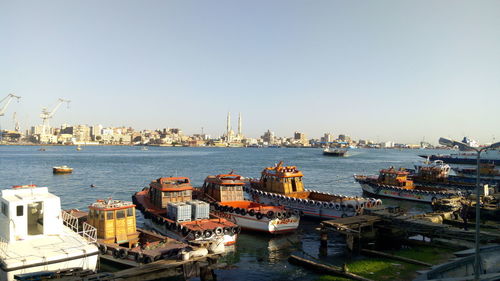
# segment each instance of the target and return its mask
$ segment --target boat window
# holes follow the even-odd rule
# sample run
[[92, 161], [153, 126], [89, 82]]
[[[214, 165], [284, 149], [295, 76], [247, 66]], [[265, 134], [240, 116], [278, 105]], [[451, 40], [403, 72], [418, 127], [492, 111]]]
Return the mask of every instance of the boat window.
[[106, 219], [108, 220], [112, 220], [114, 218], [113, 211], [107, 211], [106, 214]]
[[104, 211], [99, 211], [99, 218], [101, 221], [104, 220]]
[[129, 208], [128, 210], [127, 208], [127, 216], [129, 217], [134, 216], [133, 212], [133, 208]]
[[8, 211], [7, 204], [3, 202], [1, 204], [1, 210], [2, 214], [3, 214], [8, 217]]
[[91, 208], [90, 210], [89, 208], [88, 219], [93, 219], [93, 216], [94, 212]]
[[116, 211], [116, 217], [117, 219], [121, 219], [125, 218], [125, 211], [123, 210], [120, 210]]
[[23, 216], [23, 214], [24, 206], [20, 205], [16, 207], [16, 210], [17, 216]]

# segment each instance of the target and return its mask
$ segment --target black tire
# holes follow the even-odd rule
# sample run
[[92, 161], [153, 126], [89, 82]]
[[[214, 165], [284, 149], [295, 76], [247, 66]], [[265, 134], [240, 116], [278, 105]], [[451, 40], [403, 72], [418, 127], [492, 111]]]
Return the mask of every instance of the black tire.
[[151, 256], [147, 256], [145, 257], [144, 258], [144, 263], [147, 264], [153, 262], [154, 260]]
[[196, 239], [200, 238], [203, 234], [201, 231], [196, 231], [194, 234], [195, 239]]
[[119, 258], [124, 259], [126, 259], [128, 257], [128, 253], [127, 249], [122, 249], [124, 248], [120, 249], [119, 250], [118, 252]]
[[247, 214], [247, 211], [244, 209], [241, 209], [240, 213], [243, 217], [244, 216]]
[[107, 246], [102, 244], [100, 246], [99, 244], [99, 249], [101, 253], [102, 254], [106, 254], [107, 252]]
[[186, 227], [185, 226], [182, 230], [182, 235], [184, 236], [188, 236], [191, 231], [191, 230]]
[[142, 263], [144, 262], [144, 258], [142, 254], [143, 253], [137, 253], [134, 258], [134, 260], [138, 263]]
[[119, 249], [113, 249], [112, 252], [112, 256], [116, 258], [119, 258], [120, 254], [119, 256]]
[[272, 211], [268, 211], [266, 214], [266, 215], [269, 219], [273, 219], [275, 215], [276, 214]]
[[212, 230], [207, 230], [209, 229], [205, 230], [203, 233], [203, 235], [205, 238], [209, 238], [211, 237], [213, 233]]
[[259, 220], [263, 218], [263, 214], [259, 212], [256, 213], [256, 218]]
[[223, 230], [223, 234], [226, 235], [230, 234], [231, 233], [231, 229], [228, 227], [224, 227]]
[[251, 216], [255, 216], [255, 211], [256, 210], [252, 209], [247, 213]]

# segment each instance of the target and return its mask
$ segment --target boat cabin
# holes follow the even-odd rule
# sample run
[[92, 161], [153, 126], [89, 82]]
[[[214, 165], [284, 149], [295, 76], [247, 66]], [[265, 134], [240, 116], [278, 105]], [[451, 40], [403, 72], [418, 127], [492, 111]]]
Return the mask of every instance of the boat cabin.
[[302, 172], [297, 169], [296, 166], [282, 166], [283, 162], [281, 160], [277, 165], [273, 167], [269, 167], [265, 168], [262, 172], [260, 181], [261, 187], [260, 189], [264, 191], [282, 194], [287, 194], [305, 191], [302, 179], [303, 175]]
[[446, 164], [443, 163], [443, 161], [438, 160], [426, 166], [417, 166], [416, 165], [417, 175], [420, 179], [433, 181], [434, 180], [442, 180], [447, 178], [450, 170], [450, 166]]
[[394, 170], [396, 169], [392, 168], [381, 170], [378, 179], [378, 183], [388, 185], [403, 187], [413, 187], [413, 181], [408, 179], [409, 172], [406, 171], [402, 169], [398, 170]]
[[185, 177], [162, 177], [150, 183], [149, 195], [151, 202], [158, 208], [162, 209], [166, 208], [168, 203], [192, 201], [192, 193], [193, 187], [191, 186], [189, 178]]
[[217, 202], [238, 201], [244, 201], [243, 188], [244, 183], [241, 179], [241, 175], [229, 174], [222, 175], [208, 176], [205, 180], [202, 189], [205, 196], [209, 197], [209, 199], [219, 201]]
[[12, 242], [18, 240], [24, 240], [36, 237], [40, 235], [57, 235], [63, 233], [63, 225], [61, 215], [60, 198], [48, 192], [48, 187], [37, 187], [34, 185], [25, 185], [21, 186], [14, 186], [10, 189], [1, 190], [0, 207], [0, 238], [7, 242]]
[[123, 244], [128, 243], [127, 247], [131, 247], [139, 241], [139, 234], [136, 229], [135, 205], [130, 202], [110, 199], [111, 200], [99, 200], [88, 207], [89, 211], [87, 219], [88, 223], [97, 229], [97, 238], [103, 240], [104, 243], [112, 243]]

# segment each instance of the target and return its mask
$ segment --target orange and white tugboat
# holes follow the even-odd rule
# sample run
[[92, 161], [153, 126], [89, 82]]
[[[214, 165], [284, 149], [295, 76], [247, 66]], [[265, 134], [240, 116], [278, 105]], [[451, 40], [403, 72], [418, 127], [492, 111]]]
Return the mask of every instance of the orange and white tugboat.
[[211, 176], [207, 177], [201, 190], [204, 199], [211, 201], [211, 212], [218, 216], [225, 218], [239, 225], [241, 228], [256, 231], [260, 231], [273, 234], [292, 232], [296, 230], [299, 224], [300, 219], [299, 212], [295, 210], [291, 211], [282, 206], [277, 206], [267, 205], [246, 200], [244, 200], [243, 187], [245, 184], [240, 175], [230, 174]]
[[188, 246], [187, 244], [168, 237], [145, 230], [136, 227], [136, 222], [135, 205], [130, 202], [124, 201], [107, 199], [109, 200], [99, 200], [89, 206], [89, 212], [86, 212], [73, 209], [68, 211], [81, 222], [85, 221], [97, 229], [97, 243], [101, 253], [100, 257], [109, 260], [119, 263], [136, 266], [143, 263], [149, 263], [161, 259], [176, 259], [181, 251]]
[[137, 207], [144, 215], [146, 225], [162, 234], [181, 241], [205, 243], [206, 242], [211, 244], [209, 251], [217, 252], [224, 251], [224, 246], [235, 244], [240, 228], [239, 226], [223, 218], [210, 218], [209, 213], [209, 203], [198, 201], [192, 201], [192, 194], [193, 188], [188, 177], [162, 177], [150, 183], [150, 187], [145, 188], [141, 191], [134, 194], [132, 198]]
[[302, 180], [303, 174], [294, 166], [282, 166], [282, 161], [273, 167], [268, 167], [263, 170], [259, 180], [250, 180], [250, 185], [246, 187], [246, 191], [252, 195], [254, 201], [266, 204], [282, 205], [288, 208], [297, 210], [305, 216], [323, 219], [328, 219], [353, 216], [361, 214], [364, 207], [369, 207], [382, 204], [381, 200], [370, 198], [351, 197], [304, 189]]
[[452, 197], [460, 194], [459, 191], [443, 188], [431, 186], [415, 186], [412, 180], [408, 179], [410, 173], [403, 169], [397, 170], [392, 167], [388, 169], [384, 169], [380, 171], [379, 176], [372, 176], [354, 175], [355, 180], [361, 185], [364, 192], [372, 195], [388, 197], [396, 199], [400, 199], [431, 203], [439, 199]]

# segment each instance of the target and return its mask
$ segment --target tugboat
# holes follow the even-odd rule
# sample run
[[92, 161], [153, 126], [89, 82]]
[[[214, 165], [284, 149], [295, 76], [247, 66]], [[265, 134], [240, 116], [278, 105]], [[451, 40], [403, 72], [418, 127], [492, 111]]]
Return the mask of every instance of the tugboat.
[[403, 169], [397, 170], [392, 167], [390, 168], [381, 170], [378, 177], [358, 175], [354, 175], [354, 179], [361, 185], [364, 192], [368, 194], [373, 195], [408, 200], [430, 203], [442, 198], [447, 198], [458, 195], [459, 192], [443, 188], [427, 186], [415, 186], [412, 180], [408, 179], [410, 173]]
[[68, 174], [73, 172], [73, 168], [69, 167], [65, 165], [61, 166], [57, 166], [53, 167], [53, 173], [56, 174]]
[[209, 203], [197, 201], [192, 202], [192, 194], [193, 188], [188, 177], [162, 177], [150, 183], [150, 187], [146, 187], [141, 191], [134, 194], [132, 198], [137, 207], [144, 215], [146, 225], [162, 234], [181, 241], [211, 244], [211, 250], [215, 252], [224, 251], [224, 246], [235, 244], [240, 227], [233, 223], [223, 218], [209, 218]]
[[286, 209], [282, 206], [272, 206], [245, 200], [244, 201], [243, 188], [245, 184], [240, 175], [230, 174], [212, 176], [208, 176], [205, 180], [201, 191], [203, 198], [211, 202], [211, 211], [216, 215], [227, 219], [237, 224], [244, 229], [263, 232], [273, 234], [292, 232], [296, 230], [299, 224], [300, 217], [298, 211], [293, 212]]
[[338, 157], [342, 157], [346, 156], [347, 150], [345, 149], [335, 149], [327, 148], [323, 150], [323, 155], [330, 156]]
[[102, 258], [129, 265], [136, 265], [152, 262], [161, 259], [177, 258], [180, 251], [188, 246], [188, 245], [179, 241], [142, 229], [136, 227], [135, 205], [130, 202], [108, 199], [110, 200], [98, 200], [89, 206], [89, 213], [77, 210], [70, 210], [69, 212], [81, 221], [86, 221], [97, 229], [97, 242]]
[[[409, 178], [413, 180], [414, 184], [451, 189], [456, 189], [468, 191], [472, 191], [476, 186], [476, 178], [475, 169], [464, 169], [452, 168], [447, 164], [440, 160], [436, 160], [432, 162], [425, 161], [423, 165], [415, 165], [415, 170], [408, 170], [410, 173]], [[482, 175], [480, 179], [481, 184], [487, 184], [491, 186], [495, 186], [499, 184], [500, 180], [496, 180], [494, 177], [488, 176], [487, 177], [486, 172]], [[455, 171], [457, 175], [450, 175], [451, 168]], [[467, 176], [466, 173], [474, 173]]]
[[373, 198], [362, 198], [339, 195], [304, 189], [302, 180], [303, 174], [294, 166], [282, 166], [282, 161], [273, 167], [268, 167], [263, 170], [259, 180], [250, 180], [250, 184], [246, 186], [246, 191], [250, 193], [254, 201], [266, 204], [282, 205], [288, 208], [297, 210], [305, 216], [323, 219], [328, 219], [360, 215], [365, 207], [370, 207], [382, 204], [381, 200]]
[[[486, 180], [494, 182], [495, 184], [499, 184], [500, 182], [500, 170], [496, 168], [495, 164], [491, 163], [480, 163], [479, 171], [481, 179], [482, 180]], [[462, 177], [469, 178], [473, 178], [475, 181], [477, 174], [477, 169], [475, 168], [453, 168], [453, 169], [457, 175]]]
[[1, 191], [0, 206], [1, 204], [0, 225], [0, 280], [7, 281], [14, 280], [14, 275], [25, 273], [31, 273], [45, 271], [63, 270], [73, 268], [95, 271], [97, 263], [99, 251], [95, 245], [96, 237], [96, 232], [95, 228], [85, 223], [80, 231], [73, 216], [61, 210], [60, 198], [48, 192], [48, 187], [38, 187], [34, 185], [22, 185]]

